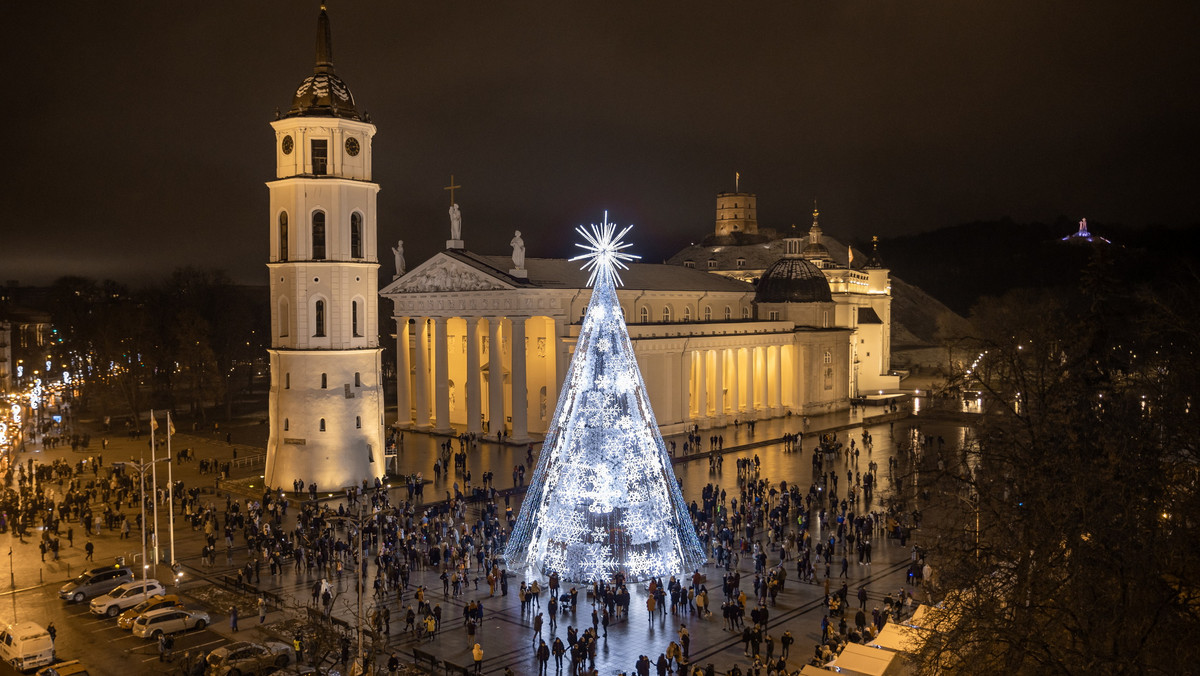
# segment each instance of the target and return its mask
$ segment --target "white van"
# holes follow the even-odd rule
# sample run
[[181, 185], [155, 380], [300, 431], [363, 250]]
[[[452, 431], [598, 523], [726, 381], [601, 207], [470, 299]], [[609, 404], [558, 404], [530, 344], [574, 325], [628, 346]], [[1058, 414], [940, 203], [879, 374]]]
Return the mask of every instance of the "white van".
[[34, 622], [27, 621], [6, 625], [0, 632], [0, 657], [20, 671], [31, 670], [52, 663], [56, 657], [53, 642], [47, 630]]

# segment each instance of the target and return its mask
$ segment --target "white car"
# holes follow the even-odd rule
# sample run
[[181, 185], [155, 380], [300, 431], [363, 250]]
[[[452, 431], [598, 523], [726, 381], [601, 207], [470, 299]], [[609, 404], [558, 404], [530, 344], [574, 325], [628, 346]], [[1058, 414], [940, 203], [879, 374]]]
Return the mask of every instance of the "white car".
[[166, 593], [163, 586], [158, 580], [151, 579], [143, 581], [139, 580], [122, 584], [106, 594], [93, 599], [90, 605], [90, 609], [93, 614], [104, 616], [115, 617], [125, 610], [139, 604], [152, 596]]
[[142, 638], [153, 639], [164, 634], [171, 634], [193, 629], [203, 629], [210, 621], [209, 615], [203, 611], [174, 607], [155, 610], [143, 614], [134, 621], [132, 631], [134, 635]]

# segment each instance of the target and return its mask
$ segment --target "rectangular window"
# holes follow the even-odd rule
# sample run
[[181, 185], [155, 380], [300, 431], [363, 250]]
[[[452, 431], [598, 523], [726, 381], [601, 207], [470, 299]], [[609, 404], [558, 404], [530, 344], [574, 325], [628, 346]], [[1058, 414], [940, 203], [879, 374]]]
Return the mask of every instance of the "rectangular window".
[[328, 153], [328, 141], [323, 139], [321, 140], [311, 140], [311, 158], [312, 170], [314, 175], [323, 175], [327, 174]]
[[776, 321], [780, 319], [780, 315], [779, 311], [773, 311], [775, 310], [769, 312], [769, 320]]

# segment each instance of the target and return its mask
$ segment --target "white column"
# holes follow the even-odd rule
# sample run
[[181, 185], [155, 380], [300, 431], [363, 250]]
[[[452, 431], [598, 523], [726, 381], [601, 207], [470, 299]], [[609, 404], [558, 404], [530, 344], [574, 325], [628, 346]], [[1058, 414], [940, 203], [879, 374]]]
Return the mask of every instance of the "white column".
[[503, 320], [499, 317], [489, 317], [489, 324], [489, 411], [488, 415], [489, 425], [489, 434], [494, 437], [500, 430], [504, 429], [505, 422], [501, 326]]
[[478, 317], [470, 316], [465, 318], [467, 334], [466, 389], [467, 431], [477, 433], [482, 431], [481, 418], [480, 359], [478, 333]]
[[725, 367], [724, 363], [725, 349], [721, 348], [713, 352], [714, 364], [713, 378], [714, 382], [713, 394], [714, 408], [714, 425], [719, 426], [726, 425], [725, 410], [724, 383], [724, 373]]
[[747, 361], [747, 371], [746, 376], [747, 384], [746, 409], [748, 418], [752, 419], [756, 418], [757, 399], [757, 361], [756, 359], [757, 347], [750, 347], [747, 351], [748, 356]]
[[443, 433], [452, 431], [449, 416], [449, 394], [447, 317], [434, 317], [434, 377], [435, 399], [435, 430]]
[[510, 317], [511, 327], [512, 389], [512, 439], [516, 442], [523, 442], [528, 440], [527, 418], [528, 400], [527, 386], [525, 324], [527, 317]]
[[731, 357], [729, 366], [730, 370], [730, 400], [729, 405], [730, 413], [735, 419], [739, 418], [741, 401], [740, 392], [740, 371], [739, 364], [741, 356], [741, 348], [733, 348], [731, 351]]
[[773, 411], [775, 415], [780, 415], [783, 409], [782, 394], [782, 354], [780, 346], [775, 346], [771, 348], [771, 353], [774, 358], [768, 374], [771, 383]]
[[704, 427], [708, 427], [707, 383], [707, 356], [708, 354], [706, 350], [698, 350], [696, 353], [696, 376], [697, 396], [697, 423]]
[[678, 386], [680, 393], [680, 401], [681, 421], [690, 428], [692, 421], [692, 384], [694, 369], [694, 351], [685, 351], [680, 354], [679, 360], [679, 377]]
[[410, 357], [410, 336], [409, 317], [398, 317], [397, 323], [397, 425], [402, 428], [412, 427], [412, 388]]
[[416, 425], [420, 428], [430, 428], [429, 381], [429, 356], [428, 352], [429, 324], [427, 317], [421, 317], [418, 321], [416, 328], [416, 337], [417, 341], [415, 381], [416, 391]]
[[567, 335], [565, 319], [560, 318], [554, 318], [553, 350], [555, 361], [554, 399], [551, 405], [552, 410], [556, 405], [557, 398], [563, 387], [570, 360], [570, 355], [566, 339]]

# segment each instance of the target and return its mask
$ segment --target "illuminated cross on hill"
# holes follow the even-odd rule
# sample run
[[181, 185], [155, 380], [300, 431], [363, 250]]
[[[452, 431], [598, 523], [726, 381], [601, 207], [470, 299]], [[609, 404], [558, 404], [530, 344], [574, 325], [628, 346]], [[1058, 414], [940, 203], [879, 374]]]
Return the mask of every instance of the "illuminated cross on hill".
[[442, 189], [450, 191], [451, 206], [455, 204], [454, 195], [455, 189], [461, 189], [463, 186], [455, 184], [453, 173], [450, 179], [450, 185]]

